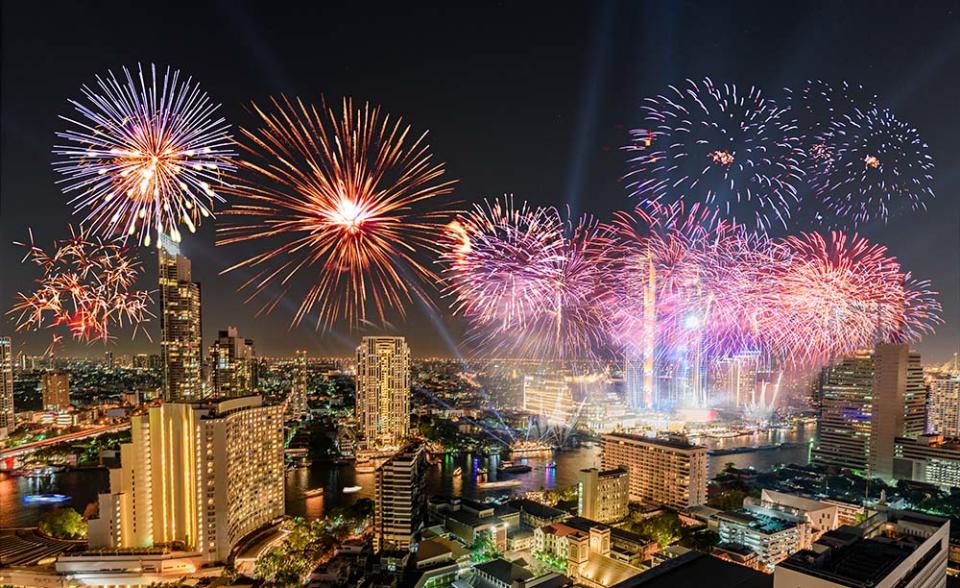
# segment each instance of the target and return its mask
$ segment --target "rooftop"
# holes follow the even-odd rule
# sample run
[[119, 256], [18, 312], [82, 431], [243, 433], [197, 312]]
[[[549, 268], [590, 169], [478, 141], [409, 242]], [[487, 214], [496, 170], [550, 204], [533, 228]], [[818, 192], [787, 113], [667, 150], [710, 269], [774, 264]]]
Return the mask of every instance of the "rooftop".
[[612, 440], [618, 440], [636, 442], [684, 450], [702, 449], [706, 450], [705, 446], [692, 444], [685, 439], [676, 437], [658, 437], [654, 438], [641, 435], [622, 433], [610, 433], [602, 435], [602, 438], [608, 438]]
[[773, 577], [740, 565], [722, 560], [697, 551], [690, 551], [616, 585], [616, 588], [673, 588], [687, 586], [713, 586], [727, 588], [771, 588], [773, 584]]
[[551, 507], [529, 499], [518, 499], [510, 501], [511, 506], [534, 517], [550, 520], [559, 519], [569, 516], [565, 511]]
[[504, 583], [511, 585], [516, 580], [527, 580], [533, 577], [532, 573], [526, 569], [502, 558], [498, 558], [474, 567], [477, 571], [491, 576]]
[[781, 532], [796, 526], [796, 523], [786, 519], [767, 515], [754, 510], [748, 510], [744, 508], [733, 511], [726, 511], [716, 515], [716, 518], [722, 521], [728, 521], [742, 525], [758, 531], [767, 535]]

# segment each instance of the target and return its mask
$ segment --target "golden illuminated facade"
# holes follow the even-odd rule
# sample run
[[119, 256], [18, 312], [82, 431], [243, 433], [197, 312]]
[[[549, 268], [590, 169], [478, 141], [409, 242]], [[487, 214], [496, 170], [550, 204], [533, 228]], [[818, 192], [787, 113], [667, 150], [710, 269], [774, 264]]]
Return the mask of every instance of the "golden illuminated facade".
[[47, 372], [42, 375], [40, 381], [41, 387], [43, 408], [46, 410], [58, 411], [65, 410], [70, 407], [69, 383], [70, 377], [68, 373]]
[[287, 407], [288, 417], [297, 419], [303, 417], [308, 411], [307, 386], [307, 364], [306, 351], [302, 350], [296, 351], [293, 369], [292, 385], [290, 394], [288, 398]]
[[282, 406], [264, 406], [260, 397], [252, 396], [221, 401], [215, 405], [179, 403], [167, 403], [131, 419], [132, 442], [121, 445], [121, 466], [110, 471], [110, 493], [99, 495], [99, 518], [90, 520], [89, 537], [91, 547], [146, 547], [179, 544], [183, 550], [197, 553], [206, 561], [225, 561], [233, 548], [242, 537], [284, 515], [283, 421]]
[[682, 509], [705, 503], [707, 496], [708, 467], [706, 447], [689, 444], [682, 440], [650, 438], [629, 434], [614, 433], [601, 435], [602, 457], [602, 469], [607, 470], [624, 467], [628, 470], [630, 500]]
[[570, 422], [577, 410], [573, 397], [571, 387], [566, 377], [561, 373], [538, 373], [524, 376], [523, 387], [523, 410], [539, 416], [546, 424], [565, 424]]
[[13, 382], [13, 358], [11, 341], [10, 337], [0, 337], [0, 447], [4, 443], [8, 435], [14, 428], [14, 405]]
[[358, 432], [365, 449], [376, 451], [400, 448], [408, 436], [410, 424], [410, 351], [403, 337], [364, 337], [357, 351], [357, 362], [356, 409], [358, 424]]
[[196, 400], [202, 397], [202, 343], [200, 285], [191, 280], [191, 264], [189, 259], [180, 254], [178, 246], [163, 235], [158, 248], [160, 296], [161, 357], [163, 377], [163, 396], [168, 401]]

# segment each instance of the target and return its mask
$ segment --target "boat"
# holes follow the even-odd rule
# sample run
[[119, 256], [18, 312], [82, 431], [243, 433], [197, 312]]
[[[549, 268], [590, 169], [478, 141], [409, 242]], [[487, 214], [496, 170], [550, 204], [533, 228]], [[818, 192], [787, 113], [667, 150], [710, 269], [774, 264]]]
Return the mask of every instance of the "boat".
[[27, 495], [23, 497], [23, 502], [27, 504], [57, 504], [69, 501], [70, 500], [69, 496], [58, 494], [38, 494], [34, 495]]
[[350, 494], [355, 493], [361, 490], [363, 488], [360, 486], [350, 486], [348, 487], [344, 487], [341, 491], [345, 494]]
[[526, 473], [531, 471], [532, 467], [522, 464], [515, 464], [510, 461], [505, 461], [501, 463], [498, 469], [500, 472], [511, 473]]
[[481, 490], [491, 490], [515, 487], [522, 485], [519, 480], [499, 480], [497, 481], [479, 482], [476, 487]]
[[552, 462], [547, 463], [545, 467], [547, 469], [555, 469], [556, 467], [556, 462], [550, 461]]
[[309, 498], [316, 497], [324, 495], [324, 487], [317, 487], [319, 488], [309, 489], [303, 492], [304, 497]]
[[462, 467], [458, 466], [453, 472], [454, 477], [455, 476], [459, 476], [462, 475], [463, 471]]

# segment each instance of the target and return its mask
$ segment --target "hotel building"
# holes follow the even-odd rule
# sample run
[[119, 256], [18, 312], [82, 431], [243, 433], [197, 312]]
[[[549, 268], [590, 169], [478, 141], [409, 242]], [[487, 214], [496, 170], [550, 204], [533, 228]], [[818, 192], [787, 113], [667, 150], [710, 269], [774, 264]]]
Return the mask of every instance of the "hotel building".
[[916, 438], [898, 437], [895, 441], [895, 451], [893, 461], [893, 474], [896, 479], [918, 481], [937, 485], [947, 489], [960, 487], [960, 439], [946, 439], [943, 435], [931, 434]]
[[162, 234], [158, 251], [160, 296], [161, 358], [163, 381], [163, 397], [169, 402], [200, 399], [202, 395], [202, 343], [200, 285], [191, 280], [191, 261], [180, 253], [178, 245]]
[[282, 406], [264, 406], [260, 397], [252, 396], [211, 403], [168, 403], [131, 418], [132, 442], [121, 445], [121, 466], [110, 471], [110, 492], [99, 496], [99, 518], [89, 520], [89, 543], [93, 548], [147, 548], [159, 546], [196, 554], [199, 560], [209, 562], [226, 561], [233, 547], [246, 535], [284, 515], [283, 423]]
[[629, 472], [624, 466], [609, 470], [601, 471], [595, 468], [583, 469], [578, 474], [578, 508], [579, 516], [604, 523], [611, 523], [620, 521], [626, 518], [629, 513]]
[[601, 463], [604, 470], [625, 467], [628, 471], [630, 500], [682, 509], [704, 503], [706, 499], [708, 475], [707, 447], [692, 445], [684, 440], [657, 438], [648, 438], [637, 435], [614, 433], [601, 435], [602, 456]]
[[293, 372], [291, 392], [288, 399], [287, 406], [287, 413], [289, 417], [298, 419], [305, 415], [308, 411], [307, 386], [307, 359], [305, 350], [296, 350]]
[[397, 550], [408, 551], [425, 523], [426, 511], [426, 457], [423, 446], [419, 444], [410, 444], [383, 463], [377, 470], [375, 476], [374, 503], [374, 549], [378, 552], [384, 550]]
[[358, 433], [365, 449], [373, 451], [394, 450], [402, 446], [409, 434], [410, 420], [410, 351], [403, 337], [364, 337], [357, 351], [356, 386], [356, 411], [358, 423]]
[[928, 380], [929, 391], [928, 414], [928, 421], [927, 432], [936, 433], [949, 438], [960, 438], [960, 373], [941, 373], [933, 374]]
[[744, 548], [757, 557], [751, 558], [749, 566], [769, 573], [773, 571], [776, 564], [802, 549], [809, 548], [812, 543], [812, 527], [803, 517], [753, 504], [745, 504], [743, 508], [714, 515], [718, 522], [718, 531], [720, 542], [714, 551], [715, 555], [735, 561]]

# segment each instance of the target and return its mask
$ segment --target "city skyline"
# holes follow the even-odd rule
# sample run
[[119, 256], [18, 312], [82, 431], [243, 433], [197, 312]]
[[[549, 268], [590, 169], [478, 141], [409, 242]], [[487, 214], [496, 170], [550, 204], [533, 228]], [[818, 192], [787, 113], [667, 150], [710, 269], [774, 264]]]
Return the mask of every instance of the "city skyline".
[[[685, 8], [583, 7], [579, 24], [563, 19], [555, 24], [576, 42], [561, 50], [550, 44], [551, 35], [539, 32], [524, 42], [537, 49], [528, 60], [473, 61], [470, 72], [457, 69], [455, 60], [468, 55], [469, 39], [450, 39], [450, 51], [416, 67], [398, 54], [391, 79], [377, 82], [358, 73], [372, 71], [377, 53], [362, 52], [343, 56], [358, 72], [340, 72], [333, 83], [305, 82], [292, 74], [303, 38], [276, 39], [250, 23], [250, 16], [271, 18], [251, 6], [231, 14], [230, 27], [254, 27], [261, 42], [248, 48], [255, 61], [221, 73], [180, 54], [182, 49], [153, 42], [138, 59], [181, 67], [195, 75], [219, 102], [234, 128], [249, 124], [241, 104], [281, 90], [312, 99], [342, 95], [375, 100], [430, 132], [432, 148], [459, 182], [454, 195], [461, 208], [506, 192], [539, 205], [571, 205], [576, 212], [589, 210], [603, 219], [631, 203], [623, 177], [627, 171], [620, 148], [630, 140], [626, 131], [639, 123], [641, 99], [689, 77], [704, 75], [760, 85], [770, 94], [778, 94], [782, 86], [807, 79], [850, 80], [878, 93], [918, 128], [935, 159], [936, 197], [928, 202], [929, 211], [906, 212], [883, 223], [868, 223], [861, 231], [885, 246], [916, 276], [931, 279], [943, 306], [944, 324], [915, 347], [932, 363], [947, 360], [959, 347], [960, 265], [954, 244], [958, 230], [956, 198], [952, 198], [951, 152], [944, 139], [955, 134], [934, 119], [941, 104], [949, 104], [951, 88], [930, 90], [938, 74], [957, 60], [956, 46], [945, 28], [942, 36], [920, 37], [924, 24], [935, 20], [942, 28], [953, 21], [932, 7], [917, 8], [915, 20], [905, 28], [887, 16], [871, 15], [872, 22], [851, 28], [850, 40], [835, 33], [833, 51], [845, 51], [873, 27], [883, 30], [896, 26], [904, 47], [878, 48], [870, 54], [851, 52], [843, 65], [814, 60], [779, 75], [764, 69], [771, 63], [790, 60], [786, 44], [764, 37], [747, 42], [746, 51], [766, 44], [779, 49], [761, 63], [749, 59], [737, 66], [719, 55], [688, 58], [681, 73], [664, 62], [670, 46], [692, 40], [708, 48], [720, 41], [704, 32], [703, 14], [664, 44], [661, 31], [638, 41], [625, 36], [621, 25], [644, 17], [690, 17]], [[257, 351], [268, 356], [292, 356], [295, 349], [306, 348], [311, 356], [348, 356], [361, 335], [406, 335], [414, 357], [473, 355], [464, 342], [466, 325], [444, 308], [444, 300], [434, 296], [437, 307], [427, 313], [417, 301], [408, 304], [406, 320], [393, 316], [394, 328], [350, 330], [341, 324], [329, 332], [317, 331], [309, 319], [292, 331], [288, 327], [294, 308], [278, 307], [272, 314], [256, 317], [257, 304], [243, 305], [244, 295], [235, 292], [245, 277], [218, 273], [243, 255], [243, 245], [235, 252], [213, 247], [212, 223], [204, 223], [195, 235], [185, 235], [181, 247], [194, 264], [194, 277], [219, 304], [205, 306], [202, 349], [206, 349], [218, 331], [232, 325], [257, 342]], [[24, 238], [22, 227], [32, 226], [41, 242], [63, 237], [69, 211], [48, 166], [56, 116], [67, 112], [66, 99], [95, 72], [118, 67], [105, 53], [102, 63], [58, 62], [50, 73], [58, 81], [55, 88], [44, 87], [36, 100], [37, 84], [31, 84], [31, 105], [25, 105], [22, 90], [5, 89], [4, 142], [26, 137], [21, 150], [4, 149], [1, 245], [11, 259], [19, 254], [9, 242]], [[512, 80], [525, 67], [538, 63], [555, 63], [556, 78], [524, 78], [522, 93], [495, 101], [486, 86], [476, 99], [455, 102], [471, 117], [498, 131], [478, 143], [475, 122], [463, 126], [444, 111], [396, 90], [398, 77], [421, 78], [432, 67], [465, 75], [464, 84], [479, 84], [485, 76], [502, 75]], [[522, 122], [559, 143], [573, 145], [568, 153], [547, 153], [529, 147], [528, 138], [510, 149], [527, 149], [522, 173], [506, 165], [497, 144], [516, 140], [506, 129]], [[155, 343], [141, 336], [131, 343], [128, 331], [118, 331], [115, 343], [87, 347], [65, 339], [58, 352], [66, 356], [155, 352], [159, 338], [159, 317], [147, 324]], [[49, 343], [48, 333], [14, 333], [10, 316], [1, 323], [17, 350], [39, 355]], [[0, 294], [6, 301], [28, 284], [32, 274], [29, 267], [6, 262]], [[506, 47], [520, 47], [520, 31], [534, 16], [523, 9], [509, 11], [515, 21], [495, 36]], [[28, 201], [10, 195], [27, 192], [42, 200], [55, 222], [32, 218]], [[152, 247], [141, 251], [145, 285], [156, 282]], [[748, 28], [774, 12], [741, 10], [739, 26]], [[282, 65], [260, 82], [240, 70], [260, 71], [269, 62]], [[11, 42], [24, 31], [8, 31], [4, 41], [8, 55], [30, 45]], [[918, 54], [937, 56], [919, 73], [907, 67]], [[439, 16], [428, 10], [416, 15], [417, 27], [429, 27]], [[817, 19], [824, 6], [804, 7], [808, 22]], [[855, 18], [844, 8], [830, 13], [841, 20]], [[65, 15], [55, 14], [43, 21], [54, 28]], [[500, 104], [501, 117], [492, 117], [488, 104]], [[434, 85], [442, 96], [455, 90]], [[159, 316], [159, 295], [155, 295], [153, 311]], [[216, 13], [208, 10], [196, 18], [212, 18]], [[229, 74], [248, 83], [239, 88]], [[502, 13], [476, 16], [498, 20]], [[337, 34], [324, 42], [336, 47]], [[19, 67], [20, 60], [12, 59], [8, 67]], [[548, 59], [546, 49], [561, 52]], [[393, 26], [375, 21], [373, 28]], [[464, 148], [464, 142], [484, 148]]]

